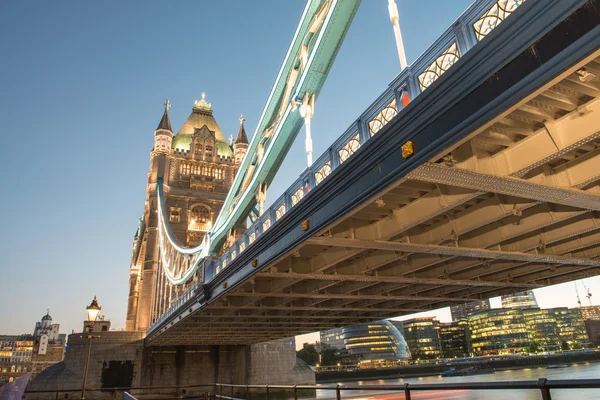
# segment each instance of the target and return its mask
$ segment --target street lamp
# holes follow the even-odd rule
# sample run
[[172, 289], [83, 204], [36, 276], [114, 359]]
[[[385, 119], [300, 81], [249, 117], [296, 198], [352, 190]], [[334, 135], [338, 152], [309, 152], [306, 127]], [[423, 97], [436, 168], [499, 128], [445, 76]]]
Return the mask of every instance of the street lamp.
[[89, 360], [91, 352], [91, 346], [93, 335], [93, 325], [97, 318], [100, 312], [101, 308], [98, 303], [95, 295], [94, 298], [90, 305], [86, 307], [88, 331], [87, 334], [88, 344], [87, 353], [85, 361], [83, 378], [81, 399], [85, 400], [85, 392], [87, 376]]

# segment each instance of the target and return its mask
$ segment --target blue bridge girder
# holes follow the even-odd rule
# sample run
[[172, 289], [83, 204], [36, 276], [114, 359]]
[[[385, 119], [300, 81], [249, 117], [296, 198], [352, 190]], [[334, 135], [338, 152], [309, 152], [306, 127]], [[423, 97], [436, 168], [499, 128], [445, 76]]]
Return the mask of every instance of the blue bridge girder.
[[[202, 260], [203, 282], [189, 288], [149, 330], [147, 340], [154, 345], [187, 344], [246, 344], [430, 309], [571, 280], [600, 273], [600, 197], [597, 184], [600, 179], [600, 79], [600, 1], [527, 0], [506, 20], [476, 43], [479, 34], [468, 31], [496, 2], [478, 1], [423, 56], [391, 82], [390, 87], [309, 170], [221, 257]], [[458, 51], [458, 60], [432, 80], [422, 74], [449, 60], [448, 50]], [[394, 99], [399, 112], [373, 129], [372, 123]], [[331, 171], [318, 183], [315, 176], [328, 161]], [[360, 148], [346, 147], [357, 136]], [[351, 149], [351, 156], [341, 161], [341, 152]], [[406, 93], [413, 101], [401, 108]], [[276, 215], [284, 203], [284, 213]], [[300, 188], [302, 195], [292, 199]]]

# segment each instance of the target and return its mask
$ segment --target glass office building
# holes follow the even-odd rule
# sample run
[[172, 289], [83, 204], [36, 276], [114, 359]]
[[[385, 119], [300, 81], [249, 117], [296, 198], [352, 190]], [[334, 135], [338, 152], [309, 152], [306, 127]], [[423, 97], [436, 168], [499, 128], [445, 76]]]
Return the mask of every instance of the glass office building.
[[364, 368], [387, 367], [405, 363], [410, 359], [410, 353], [407, 345], [401, 333], [390, 321], [384, 320], [375, 322], [349, 326], [342, 329], [345, 349], [347, 350], [351, 359], [357, 363], [359, 367]]
[[537, 308], [539, 307], [533, 291], [529, 290], [506, 295], [502, 295], [501, 300], [502, 308]]
[[479, 312], [472, 315], [468, 320], [468, 325], [470, 334], [471, 348], [474, 355], [486, 355], [519, 353], [529, 348], [530, 344], [527, 326], [522, 310], [517, 308], [511, 309], [493, 309]]

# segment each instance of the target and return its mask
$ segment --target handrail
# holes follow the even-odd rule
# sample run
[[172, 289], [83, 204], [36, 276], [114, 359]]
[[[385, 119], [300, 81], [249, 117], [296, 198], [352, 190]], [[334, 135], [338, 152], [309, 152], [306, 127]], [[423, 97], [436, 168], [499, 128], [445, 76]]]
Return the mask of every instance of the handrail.
[[[260, 389], [304, 390], [345, 391], [404, 391], [407, 387], [412, 391], [455, 390], [505, 390], [528, 389], [600, 389], [600, 379], [567, 379], [549, 380], [544, 377], [537, 380], [476, 382], [418, 384], [407, 383], [399, 385], [343, 385], [339, 384], [333, 385], [288, 385], [266, 384], [234, 384], [222, 383], [183, 385], [148, 386], [130, 387], [90, 388], [85, 391], [126, 391], [180, 389], [207, 388]], [[70, 389], [46, 390], [26, 390], [24, 394], [43, 393], [61, 393], [80, 392], [82, 388], [74, 388]]]

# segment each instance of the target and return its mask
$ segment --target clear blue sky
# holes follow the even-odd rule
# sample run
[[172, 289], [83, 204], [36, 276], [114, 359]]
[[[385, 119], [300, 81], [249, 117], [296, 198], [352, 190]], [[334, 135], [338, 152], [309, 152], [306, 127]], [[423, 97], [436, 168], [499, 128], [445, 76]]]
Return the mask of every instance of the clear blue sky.
[[[248, 132], [253, 131], [304, 7], [305, 1], [115, 1], [90, 2], [66, 1], [39, 2], [8, 0], [0, 2], [0, 109], [2, 124], [2, 154], [0, 165], [3, 175], [0, 242], [0, 334], [30, 332], [48, 307], [63, 333], [81, 329], [85, 307], [96, 294], [107, 318], [111, 319], [115, 328], [124, 328], [128, 285], [128, 271], [132, 237], [144, 206], [146, 177], [154, 131], [161, 117], [165, 98], [170, 98], [172, 124], [178, 130], [203, 90], [213, 105], [214, 113], [226, 136], [237, 133], [239, 114], [245, 113]], [[315, 159], [383, 91], [399, 70], [386, 0], [364, 0], [317, 102], [313, 128]], [[415, 60], [467, 7], [471, 0], [398, 0], [408, 62]], [[275, 200], [304, 167], [303, 135], [299, 137], [269, 191], [268, 200]], [[549, 289], [537, 292], [542, 306], [575, 305], [572, 284], [566, 289]], [[589, 278], [589, 285], [600, 297], [600, 282]]]

